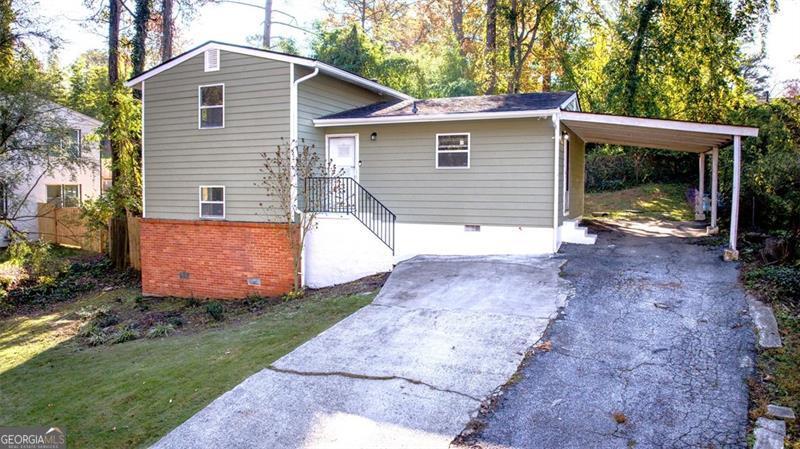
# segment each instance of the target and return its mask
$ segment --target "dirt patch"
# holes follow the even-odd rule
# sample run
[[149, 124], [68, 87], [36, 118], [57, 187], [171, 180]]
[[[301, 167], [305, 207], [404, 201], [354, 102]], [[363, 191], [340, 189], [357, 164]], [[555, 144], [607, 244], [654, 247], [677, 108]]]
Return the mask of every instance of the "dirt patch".
[[368, 295], [379, 291], [389, 274], [377, 274], [348, 283], [322, 289], [308, 290], [303, 297], [250, 297], [245, 299], [224, 301], [190, 299], [169, 297], [144, 297], [140, 294], [107, 292], [114, 297], [98, 305], [85, 307], [72, 315], [81, 323], [77, 334], [84, 345], [93, 346], [118, 343], [137, 338], [160, 338], [176, 335], [186, 335], [216, 328], [234, 326], [249, 322], [280, 304], [295, 304], [299, 308], [300, 302], [361, 294]]

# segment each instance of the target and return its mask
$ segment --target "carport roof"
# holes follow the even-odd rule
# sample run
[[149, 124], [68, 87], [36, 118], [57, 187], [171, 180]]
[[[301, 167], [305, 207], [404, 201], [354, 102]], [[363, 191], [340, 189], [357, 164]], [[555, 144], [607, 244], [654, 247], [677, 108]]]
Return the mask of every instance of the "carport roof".
[[731, 143], [734, 136], [753, 137], [758, 135], [758, 128], [745, 126], [644, 118], [604, 114], [568, 111], [560, 112], [561, 122], [571, 130], [586, 143], [612, 144], [700, 153], [708, 151], [714, 147], [722, 147]]

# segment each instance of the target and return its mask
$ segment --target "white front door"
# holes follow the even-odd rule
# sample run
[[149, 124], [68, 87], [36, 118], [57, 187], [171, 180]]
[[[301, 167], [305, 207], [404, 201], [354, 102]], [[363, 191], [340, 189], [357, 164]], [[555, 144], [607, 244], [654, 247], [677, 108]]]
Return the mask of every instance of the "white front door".
[[341, 176], [348, 177], [358, 180], [357, 151], [357, 135], [335, 135], [327, 137], [327, 151], [329, 159], [335, 167], [336, 174], [341, 173]]

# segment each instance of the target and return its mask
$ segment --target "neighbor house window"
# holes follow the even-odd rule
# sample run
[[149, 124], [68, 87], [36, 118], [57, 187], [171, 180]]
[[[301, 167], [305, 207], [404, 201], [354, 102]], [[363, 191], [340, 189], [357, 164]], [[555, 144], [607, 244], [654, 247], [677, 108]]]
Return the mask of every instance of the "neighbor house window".
[[200, 186], [200, 218], [223, 219], [225, 218], [225, 186]]
[[65, 184], [59, 184], [55, 185], [46, 185], [47, 197], [47, 202], [53, 204], [58, 207], [78, 207], [81, 203], [81, 185]]
[[224, 85], [222, 84], [215, 85], [199, 86], [199, 128], [203, 129], [224, 128]]
[[469, 168], [470, 164], [470, 133], [462, 133], [458, 134], [436, 134], [436, 168]]
[[82, 137], [80, 129], [71, 129], [67, 138], [64, 143], [64, 147], [67, 153], [71, 157], [76, 158], [80, 158], [81, 154], [81, 139]]

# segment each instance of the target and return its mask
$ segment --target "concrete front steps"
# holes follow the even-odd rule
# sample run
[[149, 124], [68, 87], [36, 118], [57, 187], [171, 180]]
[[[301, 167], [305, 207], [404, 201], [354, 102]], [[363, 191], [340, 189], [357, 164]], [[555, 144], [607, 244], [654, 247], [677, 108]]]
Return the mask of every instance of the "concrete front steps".
[[597, 235], [589, 233], [587, 228], [579, 225], [579, 220], [565, 220], [560, 228], [561, 236], [561, 242], [566, 243], [585, 244], [592, 245], [596, 243]]

